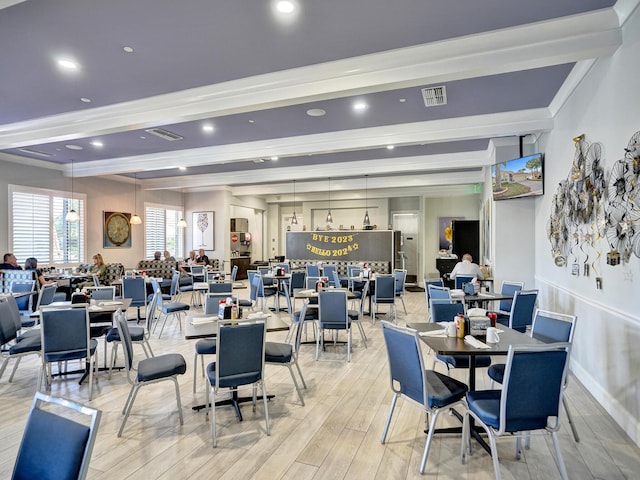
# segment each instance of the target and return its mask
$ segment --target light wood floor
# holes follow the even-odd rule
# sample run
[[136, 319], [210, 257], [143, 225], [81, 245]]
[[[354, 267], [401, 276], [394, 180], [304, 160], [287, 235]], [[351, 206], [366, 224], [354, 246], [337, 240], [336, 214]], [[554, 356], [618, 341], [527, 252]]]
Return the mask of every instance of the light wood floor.
[[[344, 348], [330, 349], [320, 361], [314, 361], [315, 346], [302, 345], [299, 359], [309, 388], [304, 392], [306, 405], [301, 407], [286, 367], [267, 366], [267, 389], [277, 397], [270, 401], [271, 436], [266, 436], [261, 403], [254, 414], [249, 404], [242, 407], [244, 421], [239, 423], [230, 407], [218, 408], [218, 448], [212, 448], [210, 426], [203, 412], [193, 412], [191, 407], [204, 401], [204, 378], [198, 377], [198, 394], [192, 395], [193, 361], [193, 341], [184, 340], [176, 325], [169, 326], [161, 339], [152, 338], [154, 353], [178, 352], [184, 355], [188, 365], [187, 373], [179, 379], [185, 424], [179, 425], [173, 386], [170, 382], [145, 387], [140, 391], [122, 438], [115, 436], [122, 418], [121, 412], [129, 387], [121, 371], [108, 380], [106, 373], [98, 373], [92, 406], [104, 412], [92, 458], [89, 479], [212, 479], [216, 478], [315, 479], [333, 478], [390, 479], [419, 478], [418, 468], [425, 441], [424, 419], [419, 410], [407, 402], [399, 401], [386, 445], [379, 442], [391, 399], [383, 341], [379, 329], [367, 319], [364, 324], [369, 340], [368, 350], [363, 347], [358, 331], [354, 330], [354, 345], [351, 364], [344, 361]], [[575, 443], [566, 424], [561, 431], [561, 446], [569, 476], [576, 479], [632, 479], [640, 476], [640, 451], [576, 380], [572, 379], [567, 394], [581, 438], [580, 443]], [[24, 359], [13, 382], [9, 385], [7, 371], [0, 382], [0, 477], [9, 479], [35, 387], [38, 365], [35, 357]], [[435, 479], [494, 478], [490, 457], [478, 447], [464, 466], [459, 460], [460, 438], [455, 435], [436, 435], [427, 464], [426, 477]], [[503, 478], [523, 479], [559, 479], [552, 455], [553, 448], [549, 436], [535, 436], [519, 462], [514, 459], [512, 438], [499, 442]], [[51, 394], [86, 402], [88, 389], [73, 378], [54, 381]], [[424, 321], [425, 304], [424, 293], [407, 293], [406, 301], [409, 314], [405, 316], [400, 305], [399, 322]], [[478, 388], [488, 388], [486, 372], [478, 371]], [[443, 413], [439, 425], [456, 425], [455, 417]], [[268, 340], [280, 341], [285, 333], [268, 333]], [[464, 381], [466, 371], [456, 371], [451, 374]], [[426, 356], [429, 367], [433, 358]], [[139, 359], [142, 351], [135, 347]]]

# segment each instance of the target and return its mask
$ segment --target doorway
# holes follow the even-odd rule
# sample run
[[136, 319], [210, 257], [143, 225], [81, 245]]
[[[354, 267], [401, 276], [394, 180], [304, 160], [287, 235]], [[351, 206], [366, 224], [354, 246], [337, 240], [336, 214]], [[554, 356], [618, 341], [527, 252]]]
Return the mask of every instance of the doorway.
[[[392, 214], [393, 229], [401, 231], [402, 237], [401, 244], [404, 260], [404, 267], [407, 271], [406, 284], [416, 284], [418, 276], [419, 255], [420, 235], [420, 221], [418, 212], [398, 212]], [[402, 258], [398, 258], [397, 265], [402, 265]]]

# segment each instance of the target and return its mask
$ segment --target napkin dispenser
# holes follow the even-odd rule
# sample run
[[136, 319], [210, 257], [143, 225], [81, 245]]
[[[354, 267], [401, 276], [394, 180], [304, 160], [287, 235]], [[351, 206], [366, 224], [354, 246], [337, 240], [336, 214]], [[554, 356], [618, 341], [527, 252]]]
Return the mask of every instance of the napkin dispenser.
[[469, 334], [473, 336], [486, 336], [486, 331], [488, 327], [491, 327], [491, 321], [489, 317], [485, 316], [472, 316], [468, 318], [469, 326]]

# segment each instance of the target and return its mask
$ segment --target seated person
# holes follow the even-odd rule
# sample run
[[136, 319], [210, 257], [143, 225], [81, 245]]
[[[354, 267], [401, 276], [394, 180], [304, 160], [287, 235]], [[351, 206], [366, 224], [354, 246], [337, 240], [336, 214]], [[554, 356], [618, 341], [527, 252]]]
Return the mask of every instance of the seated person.
[[175, 257], [172, 256], [168, 250], [165, 250], [164, 253], [164, 260], [166, 261], [175, 263], [176, 261]]
[[27, 270], [34, 270], [35, 272], [38, 283], [38, 287], [42, 286], [42, 285], [54, 283], [52, 280], [46, 280], [43, 275], [41, 270], [38, 267], [38, 263], [37, 258], [31, 257], [26, 259], [24, 269]]
[[185, 258], [181, 265], [178, 267], [181, 273], [181, 275], [188, 275], [189, 272], [185, 268], [192, 266], [190, 265], [196, 264], [196, 255], [195, 250], [190, 250], [188, 258]]
[[[88, 269], [87, 273], [90, 275], [97, 275], [100, 284], [103, 285], [105, 280], [106, 272], [107, 269], [104, 263], [102, 255], [98, 253], [93, 256], [93, 260], [94, 264]], [[81, 283], [77, 286], [80, 288], [85, 288], [90, 286], [94, 286], [93, 280]]]
[[479, 280], [483, 280], [484, 276], [479, 266], [473, 262], [472, 256], [467, 253], [462, 256], [462, 261], [457, 263], [454, 267], [452, 271], [449, 275], [449, 279], [455, 279], [457, 275], [466, 275], [475, 277]]
[[12, 253], [6, 253], [5, 252], [3, 261], [4, 263], [0, 265], [0, 269], [21, 270], [23, 269], [18, 265], [18, 264], [16, 256]]
[[195, 262], [198, 265], [203, 265], [208, 266], [209, 264], [209, 259], [207, 255], [205, 253], [204, 249], [199, 249]]
[[153, 261], [161, 261], [162, 259], [162, 253], [159, 251], [155, 251], [154, 253], [154, 257]]

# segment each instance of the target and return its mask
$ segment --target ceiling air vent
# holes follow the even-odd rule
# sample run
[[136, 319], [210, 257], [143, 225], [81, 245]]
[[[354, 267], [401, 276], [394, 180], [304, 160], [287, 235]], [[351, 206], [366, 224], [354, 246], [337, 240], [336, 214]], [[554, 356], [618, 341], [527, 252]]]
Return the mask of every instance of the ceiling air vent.
[[422, 91], [423, 99], [426, 107], [436, 106], [443, 105], [447, 104], [446, 87], [444, 86], [439, 86], [435, 87], [423, 88]]
[[183, 139], [183, 137], [179, 135], [163, 129], [161, 128], [153, 128], [147, 129], [145, 131], [161, 138], [168, 141], [172, 141], [179, 140]]
[[52, 154], [28, 148], [20, 148], [19, 151], [29, 154], [34, 155], [36, 155], [44, 157], [51, 157], [55, 155], [53, 154]]

